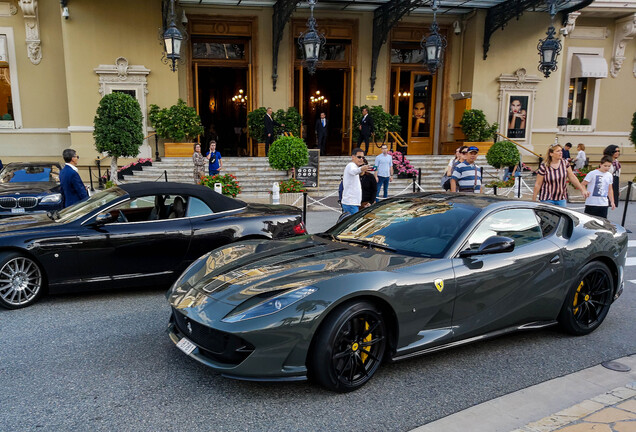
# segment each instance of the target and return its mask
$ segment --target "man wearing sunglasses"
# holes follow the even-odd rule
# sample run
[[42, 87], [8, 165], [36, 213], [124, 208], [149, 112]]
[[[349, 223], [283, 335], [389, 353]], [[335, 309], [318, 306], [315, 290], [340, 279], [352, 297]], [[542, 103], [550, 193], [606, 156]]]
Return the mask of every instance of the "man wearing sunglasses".
[[352, 150], [351, 161], [345, 168], [343, 175], [343, 189], [342, 200], [341, 202], [344, 213], [354, 214], [358, 211], [361, 204], [362, 195], [362, 191], [360, 179], [360, 174], [365, 172], [369, 169], [369, 165], [364, 165], [364, 151], [360, 148], [356, 148]]
[[65, 166], [60, 173], [60, 185], [62, 194], [64, 198], [64, 206], [65, 208], [78, 202], [88, 197], [87, 191], [79, 175], [77, 167], [79, 157], [74, 149], [65, 149], [63, 152], [63, 158], [65, 162]]

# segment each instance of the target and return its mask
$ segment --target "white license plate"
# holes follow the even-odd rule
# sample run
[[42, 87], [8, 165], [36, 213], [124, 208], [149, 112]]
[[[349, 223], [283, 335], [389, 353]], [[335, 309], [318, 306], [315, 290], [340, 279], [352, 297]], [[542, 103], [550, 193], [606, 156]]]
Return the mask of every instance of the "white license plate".
[[11, 211], [12, 215], [13, 214], [25, 213], [25, 209], [23, 208], [12, 208]]
[[186, 354], [189, 355], [193, 352], [196, 347], [192, 342], [185, 338], [182, 338], [177, 344], [176, 346]]

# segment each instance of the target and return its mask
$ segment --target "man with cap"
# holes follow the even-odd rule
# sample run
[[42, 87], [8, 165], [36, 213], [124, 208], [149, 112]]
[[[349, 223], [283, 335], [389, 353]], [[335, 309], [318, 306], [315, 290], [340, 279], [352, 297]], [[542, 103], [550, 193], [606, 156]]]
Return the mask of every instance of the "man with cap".
[[451, 192], [466, 192], [483, 193], [481, 171], [475, 163], [479, 150], [476, 146], [470, 146], [465, 161], [456, 165], [451, 176]]

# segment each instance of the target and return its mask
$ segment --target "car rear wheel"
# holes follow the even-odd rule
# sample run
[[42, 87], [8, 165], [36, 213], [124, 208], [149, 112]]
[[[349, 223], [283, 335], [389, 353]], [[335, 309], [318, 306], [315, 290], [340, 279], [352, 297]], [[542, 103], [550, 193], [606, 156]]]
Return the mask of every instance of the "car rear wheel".
[[368, 302], [357, 302], [343, 305], [334, 310], [326, 319], [317, 336], [312, 352], [310, 367], [310, 372], [313, 378], [326, 388], [334, 391], [345, 392], [356, 390], [366, 383], [372, 377], [383, 360], [386, 344], [386, 325], [381, 313], [374, 305]]
[[32, 259], [17, 253], [2, 253], [0, 256], [0, 305], [9, 309], [15, 309], [28, 306], [35, 302], [39, 297], [43, 289], [44, 280], [42, 272], [39, 266]]
[[612, 276], [607, 266], [600, 262], [592, 262], [584, 266], [567, 296], [565, 303], [560, 313], [559, 321], [564, 330], [575, 335], [583, 335], [593, 332], [602, 322], [608, 313], [611, 303], [614, 290], [614, 284]]

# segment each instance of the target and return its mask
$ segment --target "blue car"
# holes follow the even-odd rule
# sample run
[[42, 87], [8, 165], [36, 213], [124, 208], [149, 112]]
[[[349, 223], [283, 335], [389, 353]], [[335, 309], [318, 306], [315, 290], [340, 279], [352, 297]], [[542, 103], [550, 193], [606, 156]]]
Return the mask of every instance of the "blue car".
[[45, 213], [49, 211], [60, 210], [63, 206], [63, 198], [61, 192], [59, 176], [61, 169], [60, 164], [56, 162], [19, 162], [6, 164], [0, 173], [0, 217], [6, 217], [29, 213]]

